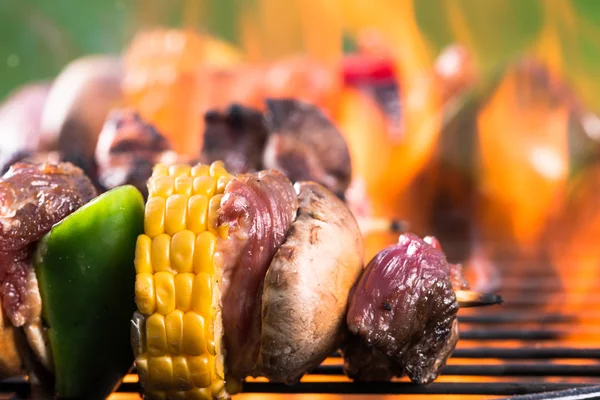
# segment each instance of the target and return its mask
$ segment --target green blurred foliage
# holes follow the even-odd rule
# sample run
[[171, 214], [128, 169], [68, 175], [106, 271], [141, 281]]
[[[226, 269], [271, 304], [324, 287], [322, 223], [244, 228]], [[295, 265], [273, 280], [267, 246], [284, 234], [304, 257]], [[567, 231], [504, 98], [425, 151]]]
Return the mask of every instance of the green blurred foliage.
[[415, 11], [418, 22], [426, 36], [437, 51], [457, 40], [471, 48], [476, 56], [481, 67], [485, 70], [489, 70], [499, 63], [505, 60], [514, 58], [534, 43], [538, 37], [543, 23], [543, 12], [541, 0], [512, 1], [508, 0], [486, 0], [482, 1], [464, 0], [417, 0], [415, 4]]
[[[26, 82], [52, 78], [69, 61], [81, 55], [102, 52], [118, 53], [125, 47], [135, 31], [149, 25], [178, 26], [191, 23], [232, 42], [237, 42], [240, 6], [254, 0], [202, 0], [201, 16], [189, 15], [190, 0], [0, 0], [0, 97], [4, 97], [9, 91]], [[600, 0], [415, 0], [416, 17], [426, 39], [436, 53], [451, 42], [459, 41], [474, 49], [479, 65], [487, 71], [512, 60], [533, 49], [549, 19], [546, 5], [564, 4], [569, 11], [568, 17], [557, 13], [550, 22], [555, 26], [562, 56], [564, 74], [591, 108], [600, 111], [600, 80], [595, 75], [600, 69]], [[350, 39], [344, 42], [345, 50], [353, 47]]]

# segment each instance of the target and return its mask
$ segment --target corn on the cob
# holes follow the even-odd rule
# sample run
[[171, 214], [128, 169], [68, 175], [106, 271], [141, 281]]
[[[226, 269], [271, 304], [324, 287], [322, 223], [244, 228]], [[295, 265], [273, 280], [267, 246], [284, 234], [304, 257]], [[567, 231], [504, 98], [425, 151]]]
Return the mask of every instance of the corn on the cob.
[[220, 312], [219, 267], [215, 262], [216, 241], [219, 236], [225, 241], [227, 231], [217, 225], [216, 215], [225, 186], [232, 178], [220, 161], [209, 165], [156, 165], [148, 182], [149, 194], [145, 214], [145, 234], [138, 236], [135, 258], [136, 278], [135, 296], [138, 309], [132, 320], [132, 344], [139, 376], [147, 398], [166, 399], [206, 399], [226, 397], [224, 368], [220, 342], [222, 333]]

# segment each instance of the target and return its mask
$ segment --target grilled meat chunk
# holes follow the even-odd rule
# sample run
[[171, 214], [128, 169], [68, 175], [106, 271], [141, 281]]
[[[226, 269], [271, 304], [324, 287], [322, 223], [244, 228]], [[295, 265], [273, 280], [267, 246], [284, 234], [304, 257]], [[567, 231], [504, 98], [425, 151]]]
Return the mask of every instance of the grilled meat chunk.
[[165, 162], [186, 161], [185, 157], [173, 153], [167, 139], [152, 125], [144, 121], [137, 112], [128, 109], [112, 110], [99, 137], [95, 153], [99, 171], [98, 175], [100, 184], [108, 189], [127, 184], [135, 186], [146, 198], [148, 194], [146, 183], [152, 173], [153, 166], [159, 162]]
[[262, 165], [262, 154], [268, 135], [266, 124], [263, 115], [259, 111], [236, 104], [232, 104], [224, 113], [214, 110], [205, 114], [205, 125], [204, 142], [201, 157], [202, 162], [209, 164], [215, 161], [222, 160], [230, 172], [235, 174], [252, 172], [260, 170]]
[[345, 330], [345, 319], [349, 290], [359, 278], [363, 268], [364, 252], [363, 239], [356, 221], [342, 201], [326, 188], [314, 182], [300, 182], [295, 184], [299, 205], [296, 219], [292, 223], [285, 241], [276, 254], [265, 278], [262, 299], [262, 327], [261, 350], [258, 374], [274, 381], [289, 383], [297, 382], [306, 372], [317, 366], [336, 349]]
[[264, 153], [263, 163], [265, 168], [271, 168], [281, 171], [294, 182], [303, 181], [312, 181], [322, 184], [342, 198], [350, 182], [351, 176], [351, 165], [349, 151], [345, 140], [339, 131], [323, 113], [317, 107], [300, 101], [289, 99], [272, 99], [267, 101], [267, 111], [266, 116], [270, 134]]
[[219, 213], [218, 223], [228, 225], [229, 240], [219, 242], [217, 250], [224, 261], [222, 289], [222, 314], [229, 369], [230, 374], [237, 378], [245, 378], [254, 367], [258, 356], [260, 340], [261, 289], [265, 275], [276, 252], [285, 240], [286, 234], [294, 218], [298, 204], [296, 194], [290, 181], [278, 171], [262, 171], [254, 174], [239, 175], [226, 186]]
[[[412, 234], [402, 234], [397, 245], [388, 247], [376, 255], [366, 268], [351, 297], [347, 317], [348, 327], [352, 333], [358, 335], [364, 343], [392, 358], [413, 381], [426, 384], [436, 378], [458, 340], [458, 325], [456, 319], [458, 305], [453, 288], [453, 279], [458, 286], [465, 283], [456, 278], [457, 267], [451, 267], [434, 239], [423, 240]], [[355, 379], [360, 379], [372, 377], [367, 368], [352, 365], [354, 357], [346, 357], [346, 371], [356, 371]]]
[[345, 375], [352, 379], [363, 381], [390, 381], [394, 376], [403, 376], [403, 366], [392, 358], [382, 352], [376, 348], [368, 345], [358, 336], [354, 335], [349, 335], [348, 339], [345, 340], [341, 348], [344, 358], [344, 371]]
[[80, 169], [69, 163], [51, 164], [39, 164], [19, 163], [12, 166], [0, 181], [0, 293], [4, 310], [14, 326], [21, 326], [39, 316], [41, 309], [41, 303], [35, 277], [30, 268], [31, 244], [36, 242], [58, 222], [95, 197], [97, 193], [91, 182]]

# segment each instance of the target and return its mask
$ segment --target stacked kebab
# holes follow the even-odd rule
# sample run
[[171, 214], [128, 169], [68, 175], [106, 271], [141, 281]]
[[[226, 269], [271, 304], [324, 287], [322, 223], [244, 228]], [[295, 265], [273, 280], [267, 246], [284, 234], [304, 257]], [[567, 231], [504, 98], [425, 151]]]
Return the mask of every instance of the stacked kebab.
[[[339, 347], [344, 351], [346, 374], [357, 380], [379, 380], [404, 375], [421, 384], [434, 380], [459, 339], [456, 315], [460, 302], [490, 303], [498, 300], [493, 296], [481, 298], [469, 291], [459, 266], [449, 265], [436, 240], [401, 234], [398, 244], [383, 250], [364, 268], [363, 240], [356, 219], [342, 200], [352, 173], [346, 144], [338, 131], [316, 107], [292, 99], [268, 100], [266, 113], [236, 105], [223, 112], [207, 113], [204, 147], [197, 159], [173, 152], [164, 136], [132, 110], [112, 111], [95, 144], [93, 163], [77, 167], [69, 163], [14, 163], [0, 183], [0, 209], [2, 225], [0, 277], [3, 311], [1, 368], [6, 377], [26, 370], [42, 381], [48, 391], [63, 397], [101, 398], [110, 393], [135, 359], [147, 398], [226, 398], [247, 376], [264, 376], [273, 381], [295, 383]], [[98, 312], [69, 313], [74, 298]], [[131, 355], [121, 347], [130, 330], [122, 315], [131, 315]], [[57, 159], [77, 161], [73, 149], [61, 152]], [[79, 245], [84, 236], [102, 249]], [[45, 157], [35, 150], [28, 151], [28, 160]], [[146, 200], [142, 222], [140, 193]], [[69, 345], [64, 338], [75, 337], [79, 342]], [[34, 310], [21, 319], [19, 310]], [[78, 357], [72, 346], [85, 350]], [[137, 308], [130, 303], [134, 292]]]

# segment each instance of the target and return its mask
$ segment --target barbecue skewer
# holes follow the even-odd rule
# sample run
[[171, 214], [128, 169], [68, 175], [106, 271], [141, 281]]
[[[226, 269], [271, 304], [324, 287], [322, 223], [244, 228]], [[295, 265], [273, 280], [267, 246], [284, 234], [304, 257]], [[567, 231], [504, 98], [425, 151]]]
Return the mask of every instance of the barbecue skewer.
[[409, 226], [408, 222], [399, 219], [375, 217], [376, 218], [364, 218], [358, 217], [357, 222], [362, 233], [364, 235], [376, 233], [403, 233], [408, 231]]
[[469, 308], [476, 307], [489, 306], [503, 303], [503, 300], [501, 296], [491, 293], [483, 293], [467, 290], [457, 290], [455, 292], [458, 303], [460, 308]]

